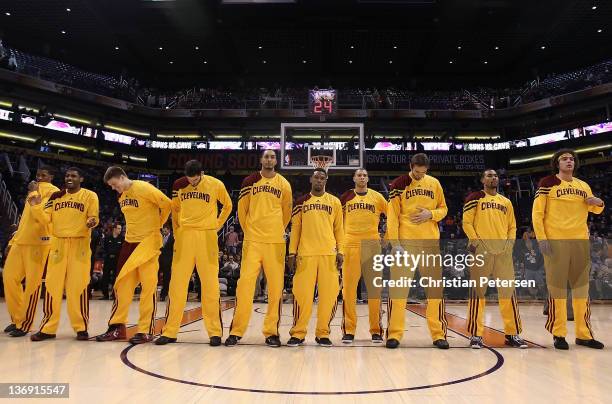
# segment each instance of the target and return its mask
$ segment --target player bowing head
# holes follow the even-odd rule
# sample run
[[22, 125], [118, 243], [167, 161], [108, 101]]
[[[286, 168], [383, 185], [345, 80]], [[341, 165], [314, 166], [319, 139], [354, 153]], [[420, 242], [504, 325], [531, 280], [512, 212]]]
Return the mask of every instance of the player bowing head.
[[130, 186], [132, 182], [128, 177], [124, 170], [120, 167], [116, 166], [111, 166], [106, 170], [104, 177], [104, 182], [109, 185], [112, 189], [120, 194], [126, 191]]

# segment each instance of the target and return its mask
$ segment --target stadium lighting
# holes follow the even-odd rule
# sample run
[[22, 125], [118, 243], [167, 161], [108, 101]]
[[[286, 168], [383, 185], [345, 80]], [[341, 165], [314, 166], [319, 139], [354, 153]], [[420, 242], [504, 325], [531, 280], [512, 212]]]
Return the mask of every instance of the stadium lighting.
[[53, 114], [53, 118], [58, 118], [79, 123], [86, 125], [91, 125], [91, 121], [83, 118], [80, 118], [67, 115], [59, 114]]
[[87, 151], [87, 148], [85, 147], [75, 145], [64, 143], [50, 141], [49, 144], [53, 146], [58, 147], [74, 150], [79, 151], [83, 151], [83, 152]]
[[139, 131], [122, 127], [113, 125], [106, 125], [105, 123], [104, 127], [108, 129], [120, 132], [123, 132], [136, 135], [141, 136], [149, 137], [151, 135], [148, 133]]
[[[553, 153], [548, 153], [542, 155], [534, 156], [521, 159], [510, 159], [510, 164], [518, 164], [535, 161], [545, 160], [550, 159], [553, 155]], [[599, 150], [603, 150], [612, 148], [612, 144], [608, 143], [609, 144], [605, 144], [596, 146], [581, 148], [575, 149], [576, 153], [583, 153], [595, 151]]]
[[172, 139], [172, 138], [189, 139], [199, 139], [201, 136], [197, 134], [189, 134], [185, 133], [187, 134], [157, 134], [157, 138]]
[[494, 139], [498, 139], [501, 137], [498, 135], [460, 135], [453, 138], [456, 140], [474, 140], [481, 139], [485, 140]]
[[13, 103], [10, 102], [0, 101], [0, 106], [6, 107], [8, 108], [12, 108], [13, 104]]
[[107, 156], [112, 156], [110, 157], [114, 156], [114, 153], [109, 151], [101, 151], [100, 154]]
[[129, 155], [128, 158], [128, 159], [136, 161], [145, 162], [147, 162], [147, 158], [145, 157], [133, 156]]
[[0, 137], [5, 138], [24, 141], [31, 142], [33, 143], [37, 141], [37, 139], [31, 137], [18, 135], [6, 132], [0, 132]]
[[243, 136], [239, 135], [233, 135], [227, 134], [229, 135], [214, 135], [215, 139], [239, 139]]

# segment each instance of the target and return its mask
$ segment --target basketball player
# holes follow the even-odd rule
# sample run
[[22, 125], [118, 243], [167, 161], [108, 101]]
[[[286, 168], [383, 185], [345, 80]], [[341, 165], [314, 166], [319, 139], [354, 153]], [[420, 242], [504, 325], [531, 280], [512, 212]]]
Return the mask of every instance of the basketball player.
[[276, 154], [273, 150], [265, 150], [260, 159], [262, 168], [260, 172], [252, 174], [243, 180], [238, 203], [238, 218], [244, 234], [242, 261], [236, 294], [236, 306], [229, 336], [225, 342], [226, 346], [235, 346], [246, 331], [251, 314], [256, 280], [262, 267], [267, 280], [268, 290], [268, 305], [263, 327], [265, 342], [268, 346], [277, 347], [281, 345], [278, 330], [282, 307], [286, 243], [284, 237], [284, 233], [291, 217], [292, 201], [292, 193], [290, 184], [284, 177], [274, 171], [277, 163]]
[[320, 346], [329, 347], [333, 345], [329, 338], [331, 322], [335, 315], [339, 290], [339, 275], [343, 262], [342, 246], [344, 237], [342, 207], [339, 199], [325, 191], [328, 173], [322, 168], [316, 168], [310, 178], [311, 188], [310, 193], [298, 199], [292, 213], [292, 222], [288, 261], [290, 268], [295, 268], [297, 254], [297, 267], [293, 280], [294, 308], [294, 321], [290, 333], [291, 337], [286, 344], [292, 348], [303, 344], [311, 314], [315, 287], [318, 287], [318, 298], [317, 321], [315, 333], [315, 340]]
[[162, 244], [161, 228], [167, 220], [171, 211], [171, 200], [151, 184], [138, 180], [130, 180], [122, 168], [115, 166], [107, 168], [103, 181], [119, 194], [119, 204], [125, 217], [126, 227], [125, 241], [120, 252], [117, 267], [118, 271], [113, 292], [115, 297], [107, 332], [96, 337], [99, 342], [125, 339], [126, 333], [125, 323], [127, 322], [129, 309], [136, 286], [141, 283], [138, 332], [128, 341], [134, 345], [153, 341], [156, 304], [157, 275], [159, 267], [158, 258]]
[[[24, 336], [30, 331], [36, 312], [45, 264], [46, 264], [50, 248], [50, 227], [47, 223], [39, 222], [32, 216], [30, 203], [25, 203], [18, 229], [10, 242], [10, 249], [2, 275], [7, 308], [12, 322], [4, 331], [14, 338]], [[52, 194], [60, 190], [51, 183], [54, 177], [54, 168], [47, 166], [43, 166], [37, 170], [36, 179], [28, 184], [28, 194], [27, 199], [40, 194], [42, 205], [46, 204]], [[22, 279], [25, 279], [25, 291], [22, 285]]]
[[[430, 165], [428, 157], [421, 152], [412, 156], [409, 173], [394, 180], [390, 188], [387, 221], [388, 237], [395, 249], [405, 251], [412, 255], [440, 255], [438, 222], [446, 216], [447, 208], [442, 188], [438, 180], [426, 174]], [[442, 349], [448, 349], [449, 345], [446, 339], [447, 327], [442, 288], [430, 287], [427, 290], [427, 301], [426, 318], [434, 346]], [[386, 348], [397, 348], [403, 335], [405, 319], [406, 302], [408, 291], [403, 288], [393, 288], [397, 290], [389, 292], [395, 296], [389, 298], [388, 323]], [[420, 265], [419, 270], [421, 276], [437, 280], [441, 280], [442, 272], [439, 260], [434, 260], [427, 265]], [[392, 277], [403, 276], [413, 277], [414, 272], [404, 267], [394, 267], [391, 272]]]
[[532, 216], [534, 230], [544, 258], [547, 285], [549, 293], [549, 310], [546, 328], [553, 336], [554, 348], [566, 351], [570, 347], [565, 339], [567, 332], [567, 286], [568, 280], [572, 291], [576, 339], [576, 344], [602, 350], [604, 344], [594, 339], [590, 322], [590, 308], [588, 297], [590, 266], [590, 255], [589, 232], [587, 225], [588, 213], [601, 214], [604, 209], [604, 201], [594, 196], [588, 184], [573, 176], [578, 166], [578, 159], [575, 151], [568, 149], [561, 149], [552, 156], [551, 165], [556, 174], [545, 177], [540, 181], [533, 205]]
[[67, 309], [72, 326], [77, 335], [77, 340], [87, 340], [89, 336], [87, 330], [89, 318], [89, 309], [88, 286], [90, 281], [91, 253], [90, 245], [91, 229], [99, 224], [99, 204], [97, 194], [80, 186], [84, 179], [81, 170], [75, 167], [69, 167], [65, 174], [65, 189], [51, 195], [47, 203], [43, 206], [41, 194], [31, 196], [28, 200], [32, 213], [38, 222], [50, 225], [52, 229], [51, 248], [48, 260], [45, 282], [44, 313], [40, 331], [31, 336], [31, 341], [39, 341], [55, 338], [59, 322], [64, 288], [66, 292]]
[[[463, 229], [469, 240], [469, 249], [476, 255], [480, 255], [484, 260], [484, 264], [471, 266], [470, 271], [471, 279], [476, 281], [477, 287], [473, 290], [469, 300], [468, 323], [468, 331], [471, 335], [470, 346], [475, 349], [483, 348], [484, 315], [486, 286], [481, 286], [480, 279], [484, 277], [505, 280], [514, 280], [514, 268], [512, 258], [512, 253], [516, 235], [516, 223], [512, 204], [509, 199], [497, 193], [499, 179], [495, 170], [487, 169], [482, 172], [480, 178], [484, 190], [471, 193], [466, 199], [463, 210]], [[529, 347], [518, 335], [521, 331], [521, 321], [517, 302], [513, 287], [508, 288], [498, 288], [499, 300], [499, 307], [504, 324], [505, 336], [505, 345], [520, 348]]]
[[[173, 183], [172, 204], [172, 221], [175, 240], [175, 254], [173, 261], [166, 315], [166, 322], [161, 336], [155, 342], [156, 346], [176, 342], [179, 328], [187, 298], [189, 282], [195, 266], [198, 271], [202, 293], [202, 314], [212, 347], [221, 345], [222, 326], [220, 306], [219, 271], [217, 231], [222, 227], [232, 210], [232, 201], [223, 183], [217, 179], [203, 174], [201, 163], [196, 160], [189, 160], [185, 166], [185, 176], [178, 179]], [[218, 203], [223, 206], [219, 214]]]
[[[355, 171], [353, 178], [355, 188], [344, 193], [340, 198], [343, 209], [344, 231], [345, 229], [343, 253], [345, 258], [342, 270], [343, 319], [342, 326], [343, 335], [342, 342], [349, 344], [353, 342], [357, 324], [356, 301], [356, 291], [362, 272], [362, 262], [369, 261], [368, 258], [380, 253], [380, 238], [378, 230], [380, 215], [386, 214], [387, 202], [381, 194], [367, 187], [368, 181], [368, 173], [365, 169], [361, 168]], [[381, 306], [380, 297], [368, 296], [369, 317], [371, 338], [373, 343], [382, 343]], [[361, 260], [363, 255], [366, 260]]]

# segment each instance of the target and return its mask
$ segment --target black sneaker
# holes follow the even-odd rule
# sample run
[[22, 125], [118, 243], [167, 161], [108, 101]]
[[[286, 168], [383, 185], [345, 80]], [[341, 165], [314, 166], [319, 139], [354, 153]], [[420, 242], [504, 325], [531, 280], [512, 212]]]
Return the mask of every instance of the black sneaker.
[[152, 334], [142, 333], [136, 333], [134, 336], [129, 339], [129, 343], [133, 345], [143, 344], [145, 343], [152, 342], [153, 340], [153, 336]]
[[433, 342], [434, 347], [435, 346], [440, 349], [449, 349], [449, 343], [444, 339], [439, 339]]
[[315, 340], [319, 345], [325, 347], [329, 347], [333, 346], [333, 345], [330, 339], [326, 337], [321, 338], [317, 337], [316, 336]]
[[518, 335], [506, 335], [505, 338], [505, 345], [512, 347], [523, 349], [524, 349], [528, 348], [528, 344]]
[[377, 344], [381, 344], [383, 343], [383, 339], [381, 335], [379, 334], [372, 334], [371, 341], [373, 343]]
[[352, 344], [354, 341], [354, 335], [350, 334], [345, 334], [342, 339], [342, 343], [347, 344]]
[[268, 346], [273, 347], [279, 347], [281, 346], [281, 342], [279, 336], [275, 335], [270, 335], [272, 336], [268, 336], [265, 340], [265, 344]]
[[395, 339], [387, 339], [386, 344], [386, 348], [393, 349], [398, 348], [400, 344], [399, 340]]
[[304, 341], [304, 339], [300, 339], [296, 337], [291, 337], [288, 341], [286, 345], [290, 347], [295, 347], [303, 345]]
[[234, 335], [229, 335], [229, 336], [225, 341], [225, 346], [227, 346], [229, 347], [237, 345], [238, 341], [242, 338], [241, 337]]
[[553, 339], [555, 348], [561, 350], [569, 350], [569, 346], [564, 337], [560, 337], [554, 336]]
[[595, 349], [602, 349], [604, 348], [604, 344], [594, 339], [580, 339], [576, 338], [575, 342], [577, 346], [578, 345], [584, 346]]
[[8, 325], [4, 330], [5, 333], [9, 333], [17, 329], [15, 324], [12, 324], [12, 323]]
[[478, 336], [472, 336], [470, 339], [470, 347], [473, 349], [480, 349], [484, 347], [483, 341], [482, 337]]
[[31, 335], [30, 340], [36, 342], [41, 341], [49, 339], [53, 339], [57, 337], [56, 336], [55, 334], [47, 334], [39, 331], [39, 332], [36, 333]]
[[154, 342], [155, 345], [165, 345], [170, 343], [174, 343], [178, 340], [175, 338], [173, 338], [165, 336], [161, 335], [163, 336], [158, 337]]
[[87, 331], [79, 331], [76, 336], [76, 340], [82, 341], [86, 341], [89, 339], [89, 335]]
[[212, 336], [214, 337], [210, 337], [209, 344], [211, 346], [220, 346], [222, 342], [222, 341], [220, 336]]
[[20, 329], [16, 328], [16, 329], [10, 332], [9, 331], [9, 336], [14, 337], [22, 337], [27, 335], [27, 332], [24, 331]]

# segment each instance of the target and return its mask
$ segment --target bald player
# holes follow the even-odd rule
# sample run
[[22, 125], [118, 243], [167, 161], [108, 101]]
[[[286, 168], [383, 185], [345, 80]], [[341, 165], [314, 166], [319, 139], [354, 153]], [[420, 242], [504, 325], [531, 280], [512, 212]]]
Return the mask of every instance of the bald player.
[[[471, 335], [470, 346], [474, 349], [479, 349], [483, 347], [484, 318], [486, 285], [481, 285], [480, 279], [484, 277], [491, 279], [514, 280], [514, 267], [512, 257], [513, 248], [516, 237], [516, 222], [513, 207], [510, 200], [497, 192], [499, 180], [496, 170], [488, 169], [481, 172], [481, 181], [484, 190], [469, 194], [465, 201], [463, 209], [463, 230], [469, 239], [470, 249], [475, 255], [480, 255], [483, 260], [480, 265], [471, 265], [470, 270], [471, 279], [475, 281], [477, 286], [471, 290], [468, 314], [468, 331]], [[514, 287], [498, 287], [499, 307], [504, 324], [505, 336], [505, 345], [518, 348], [528, 348], [527, 344], [519, 335], [522, 329], [520, 315]]]
[[80, 186], [84, 180], [81, 170], [75, 167], [69, 167], [65, 174], [65, 188], [61, 191], [54, 193], [43, 206], [41, 194], [32, 196], [27, 200], [32, 208], [32, 213], [38, 222], [52, 225], [51, 247], [45, 280], [44, 315], [39, 332], [31, 335], [31, 341], [40, 341], [55, 338], [60, 318], [62, 300], [65, 289], [66, 295], [67, 309], [72, 326], [77, 335], [77, 340], [86, 341], [89, 336], [88, 331], [89, 309], [88, 286], [90, 282], [91, 253], [91, 229], [99, 224], [99, 204], [97, 194]]
[[157, 279], [159, 266], [158, 258], [162, 244], [161, 228], [166, 223], [171, 211], [171, 202], [169, 198], [152, 185], [144, 181], [129, 179], [121, 167], [112, 166], [107, 169], [103, 181], [119, 194], [119, 203], [126, 222], [126, 231], [125, 240], [120, 251], [117, 266], [118, 272], [114, 286], [114, 302], [107, 332], [96, 337], [99, 342], [109, 341], [126, 338], [126, 330], [125, 326], [136, 286], [141, 283], [138, 332], [128, 341], [133, 344], [140, 344], [153, 341], [155, 320]]
[[286, 245], [284, 234], [291, 217], [292, 201], [291, 187], [288, 181], [274, 170], [277, 164], [276, 153], [272, 150], [265, 150], [260, 158], [261, 170], [248, 176], [242, 183], [238, 204], [238, 218], [244, 234], [242, 261], [236, 295], [236, 306], [229, 336], [225, 342], [225, 346], [235, 346], [245, 333], [248, 325], [252, 309], [255, 284], [262, 267], [267, 280], [268, 292], [268, 305], [263, 327], [265, 342], [269, 347], [280, 347], [281, 344], [278, 331], [282, 307]]
[[339, 289], [339, 272], [343, 263], [342, 245], [344, 237], [342, 207], [339, 199], [325, 191], [327, 172], [321, 168], [316, 168], [310, 178], [311, 188], [310, 193], [297, 200], [292, 215], [288, 262], [291, 268], [297, 267], [293, 280], [294, 308], [294, 321], [290, 333], [291, 337], [287, 343], [291, 348], [303, 345], [311, 315], [315, 287], [318, 287], [318, 304], [315, 340], [320, 346], [327, 347], [333, 346], [330, 337], [330, 324], [336, 312]]
[[[353, 180], [355, 185], [354, 189], [345, 192], [340, 198], [343, 210], [344, 226], [344, 263], [342, 270], [343, 319], [342, 324], [343, 337], [341, 342], [349, 344], [353, 342], [357, 325], [356, 300], [357, 287], [362, 273], [362, 265], [367, 265], [375, 254], [380, 254], [380, 239], [378, 228], [381, 214], [386, 214], [387, 202], [381, 194], [367, 187], [369, 178], [368, 173], [363, 167], [354, 172]], [[369, 322], [372, 343], [382, 343], [381, 304], [380, 296], [368, 296]]]
[[[18, 337], [25, 336], [31, 329], [36, 313], [44, 269], [49, 255], [51, 230], [50, 225], [36, 220], [31, 212], [32, 206], [27, 202], [23, 210], [17, 231], [9, 243], [9, 251], [2, 275], [7, 309], [11, 319], [11, 324], [4, 330], [12, 337]], [[41, 166], [36, 173], [36, 181], [29, 182], [27, 199], [40, 194], [42, 205], [46, 204], [52, 194], [60, 190], [52, 184], [55, 170], [49, 166]], [[21, 284], [25, 278], [25, 289]]]

